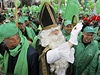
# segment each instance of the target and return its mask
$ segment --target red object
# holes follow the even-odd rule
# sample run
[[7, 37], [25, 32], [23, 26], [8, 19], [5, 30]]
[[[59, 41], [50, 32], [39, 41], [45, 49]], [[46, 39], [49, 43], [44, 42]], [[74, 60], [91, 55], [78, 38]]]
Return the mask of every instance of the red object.
[[89, 19], [88, 18], [84, 18], [83, 21], [89, 21]]
[[90, 19], [86, 18], [88, 17], [82, 16], [82, 20], [84, 21], [88, 21]]
[[96, 21], [100, 22], [100, 16], [97, 16], [97, 17]]
[[93, 15], [90, 19], [91, 23], [93, 21], [96, 21], [97, 16], [95, 15]]

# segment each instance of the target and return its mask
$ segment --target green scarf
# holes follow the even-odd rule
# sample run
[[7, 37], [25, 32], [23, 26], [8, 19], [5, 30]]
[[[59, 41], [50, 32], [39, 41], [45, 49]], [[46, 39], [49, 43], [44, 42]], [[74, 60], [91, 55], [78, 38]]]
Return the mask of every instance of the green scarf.
[[3, 57], [0, 53], [0, 67], [2, 67], [3, 63]]
[[[16, 49], [10, 50], [10, 54], [13, 56], [16, 56], [20, 50], [20, 53], [17, 60], [15, 67], [14, 72], [15, 75], [28, 75], [28, 69], [27, 56], [27, 52], [29, 45], [28, 41], [27, 40], [24, 36], [21, 36], [21, 42], [19, 43], [22, 43], [22, 47], [20, 44], [15, 48]], [[4, 55], [4, 63], [2, 67], [2, 68], [5, 74], [7, 71], [8, 61], [9, 55], [7, 51], [6, 51]]]
[[26, 26], [26, 30], [29, 38], [32, 39], [33, 43], [32, 41], [32, 45], [35, 49], [35, 43], [37, 40], [36, 34], [35, 33], [31, 28], [27, 27]]
[[30, 28], [29, 27], [25, 27], [29, 38], [31, 38], [33, 40], [36, 35], [34, 31]]

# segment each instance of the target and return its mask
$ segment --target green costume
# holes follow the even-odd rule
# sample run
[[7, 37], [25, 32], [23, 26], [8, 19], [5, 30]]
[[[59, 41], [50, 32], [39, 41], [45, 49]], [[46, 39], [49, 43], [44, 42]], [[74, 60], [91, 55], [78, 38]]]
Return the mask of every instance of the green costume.
[[84, 74], [87, 75], [100, 75], [100, 50], [98, 51], [97, 51], [94, 57], [89, 66], [85, 69]]
[[[63, 26], [62, 32], [65, 37], [65, 39], [67, 42], [70, 38], [70, 33], [67, 33], [65, 29], [64, 28]], [[71, 25], [71, 21], [70, 20], [66, 20], [64, 23], [64, 27], [65, 26]]]
[[[25, 29], [27, 33], [28, 37], [25, 38], [30, 39], [33, 41], [35, 41], [34, 40], [36, 36], [35, 32], [30, 28], [26, 26], [25, 25]], [[32, 46], [35, 48], [34, 42], [33, 43], [32, 41]], [[22, 34], [22, 32], [19, 33]]]
[[35, 46], [36, 42], [37, 38], [38, 39], [35, 33], [31, 28], [27, 27], [26, 26], [26, 30], [29, 38], [31, 38], [33, 42], [32, 41], [32, 45], [35, 49], [36, 44]]
[[[32, 41], [32, 45], [35, 49], [35, 45], [33, 41], [34, 41], [34, 38], [37, 40], [35, 37], [36, 37], [36, 35], [32, 28], [25, 26], [25, 31], [24, 32], [20, 32], [20, 35], [24, 35], [26, 38], [31, 40]], [[18, 19], [18, 22], [23, 24], [24, 22], [24, 20], [22, 18], [22, 17]], [[27, 33], [24, 33], [25, 32]], [[26, 37], [26, 35], [27, 35], [27, 36]]]
[[98, 31], [99, 27], [95, 27], [94, 30], [97, 35]]
[[82, 37], [79, 37], [78, 41], [78, 45], [73, 47], [75, 48], [75, 60], [73, 66], [73, 72], [74, 70], [73, 75], [82, 75], [83, 72], [90, 63], [93, 58], [95, 54], [99, 49], [98, 50], [98, 45], [97, 41], [93, 40], [89, 43], [91, 44], [89, 44], [85, 47], [82, 41]]
[[100, 52], [99, 50], [97, 57], [98, 55], [97, 64], [97, 70], [96, 75], [100, 75]]
[[34, 31], [30, 28], [29, 27], [25, 27], [29, 38], [31, 38], [33, 40], [36, 35]]
[[[27, 56], [27, 52], [29, 45], [29, 44], [26, 38], [25, 37], [20, 35], [20, 39], [21, 37], [20, 41], [21, 39], [20, 44], [17, 45], [14, 49], [10, 50], [9, 49], [9, 53], [7, 50], [5, 50], [4, 55], [3, 57], [0, 53], [0, 66], [2, 67], [2, 71], [5, 73], [7, 73], [8, 65], [9, 55], [13, 56], [14, 58], [20, 51], [20, 53], [17, 60], [14, 70], [14, 75], [28, 75], [28, 67]], [[1, 31], [0, 35], [0, 43], [3, 42], [4, 39], [9, 37], [13, 36], [18, 33], [19, 29], [18, 31], [18, 28], [16, 28], [15, 24], [11, 23], [6, 23], [8, 24], [2, 24], [4, 25], [0, 26], [0, 33]], [[2, 32], [3, 29], [5, 31]]]
[[[20, 43], [15, 49], [11, 50], [10, 49], [10, 53], [12, 56], [16, 56], [20, 50], [20, 53], [17, 61], [15, 66], [14, 73], [16, 75], [28, 75], [28, 69], [27, 56], [27, 52], [29, 45], [27, 39], [25, 37], [21, 36], [21, 42]], [[8, 65], [9, 53], [8, 55], [7, 51], [5, 51], [4, 58], [4, 62], [2, 68], [4, 73], [8, 72], [7, 71], [7, 67]], [[22, 44], [22, 45], [21, 46], [21, 44]]]
[[35, 32], [37, 32], [37, 28], [36, 23], [35, 25], [32, 21], [32, 28], [34, 28]]

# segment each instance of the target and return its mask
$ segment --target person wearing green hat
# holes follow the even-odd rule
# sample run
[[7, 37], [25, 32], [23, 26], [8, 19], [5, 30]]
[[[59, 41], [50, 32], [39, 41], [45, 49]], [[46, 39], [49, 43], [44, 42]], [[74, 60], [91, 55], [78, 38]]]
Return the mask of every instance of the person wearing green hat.
[[[83, 75], [81, 74], [86, 75], [87, 71], [86, 72], [87, 67], [91, 64], [90, 63], [94, 57], [95, 53], [99, 50], [98, 47], [98, 42], [97, 41], [93, 39], [94, 34], [94, 30], [93, 26], [84, 26], [83, 25], [82, 34], [78, 39], [78, 45], [76, 45], [74, 46], [75, 50], [75, 60], [73, 66], [73, 75]], [[92, 71], [91, 74], [89, 75], [92, 75]]]
[[30, 45], [29, 44], [27, 40], [24, 36], [19, 34], [19, 30], [14, 23], [8, 23], [6, 24], [2, 24], [4, 25], [0, 26], [0, 42], [1, 44], [6, 46], [6, 47], [5, 51], [0, 53], [0, 63], [1, 71], [6, 75], [38, 75], [38, 54], [36, 50], [34, 50], [34, 48]]
[[33, 21], [33, 16], [31, 11], [29, 14], [28, 20], [30, 21]]
[[33, 45], [33, 42], [34, 38], [36, 35], [32, 28], [25, 26], [24, 20], [21, 18], [19, 18], [18, 21], [18, 27], [21, 31], [21, 34], [25, 36], [28, 40], [31, 45]]
[[99, 41], [98, 42], [99, 51], [97, 51], [93, 59], [90, 64], [85, 71], [85, 75], [91, 75], [92, 72], [92, 75], [99, 75], [100, 73], [100, 28], [99, 26], [98, 32], [95, 34], [94, 39], [95, 40]]
[[64, 23], [62, 31], [65, 37], [66, 41], [68, 41], [70, 37], [70, 34], [72, 29], [72, 25], [70, 20], [66, 20], [65, 22], [64, 20]]
[[37, 35], [38, 33], [38, 29], [39, 23], [38, 19], [34, 16], [33, 17], [32, 13], [29, 13], [28, 19], [29, 23], [29, 24], [34, 31], [36, 32]]
[[12, 14], [8, 17], [11, 17], [9, 19], [11, 23], [15, 23], [15, 18], [13, 14]]
[[38, 29], [36, 25], [34, 25], [36, 24], [31, 22], [31, 21], [25, 19], [24, 24], [25, 22], [25, 26], [32, 28], [35, 32], [37, 35], [38, 33]]

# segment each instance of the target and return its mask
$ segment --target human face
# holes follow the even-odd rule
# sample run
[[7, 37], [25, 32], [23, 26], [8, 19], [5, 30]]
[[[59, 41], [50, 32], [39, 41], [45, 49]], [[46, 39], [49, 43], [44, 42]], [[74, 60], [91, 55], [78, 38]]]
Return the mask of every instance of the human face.
[[64, 28], [67, 33], [71, 33], [72, 27], [70, 24], [66, 26], [64, 26]]
[[93, 38], [94, 33], [90, 32], [89, 33], [83, 32], [83, 41], [84, 43], [88, 43], [91, 42], [91, 41]]
[[49, 43], [48, 44], [51, 49], [53, 49], [57, 47], [63, 43], [65, 42], [65, 38], [64, 35], [63, 35], [61, 30], [56, 30], [54, 31], [53, 31], [51, 35], [47, 36], [47, 38], [49, 41]]
[[60, 31], [56, 29], [49, 34], [51, 35], [57, 35], [59, 32]]
[[18, 23], [18, 28], [23, 31], [25, 30], [25, 25], [22, 23]]
[[25, 20], [25, 25], [29, 25], [29, 21], [27, 20]]
[[14, 38], [7, 38], [3, 40], [4, 45], [9, 49], [11, 49], [15, 48], [15, 45], [16, 43]]
[[10, 21], [14, 21], [14, 17], [12, 16], [10, 19]]

